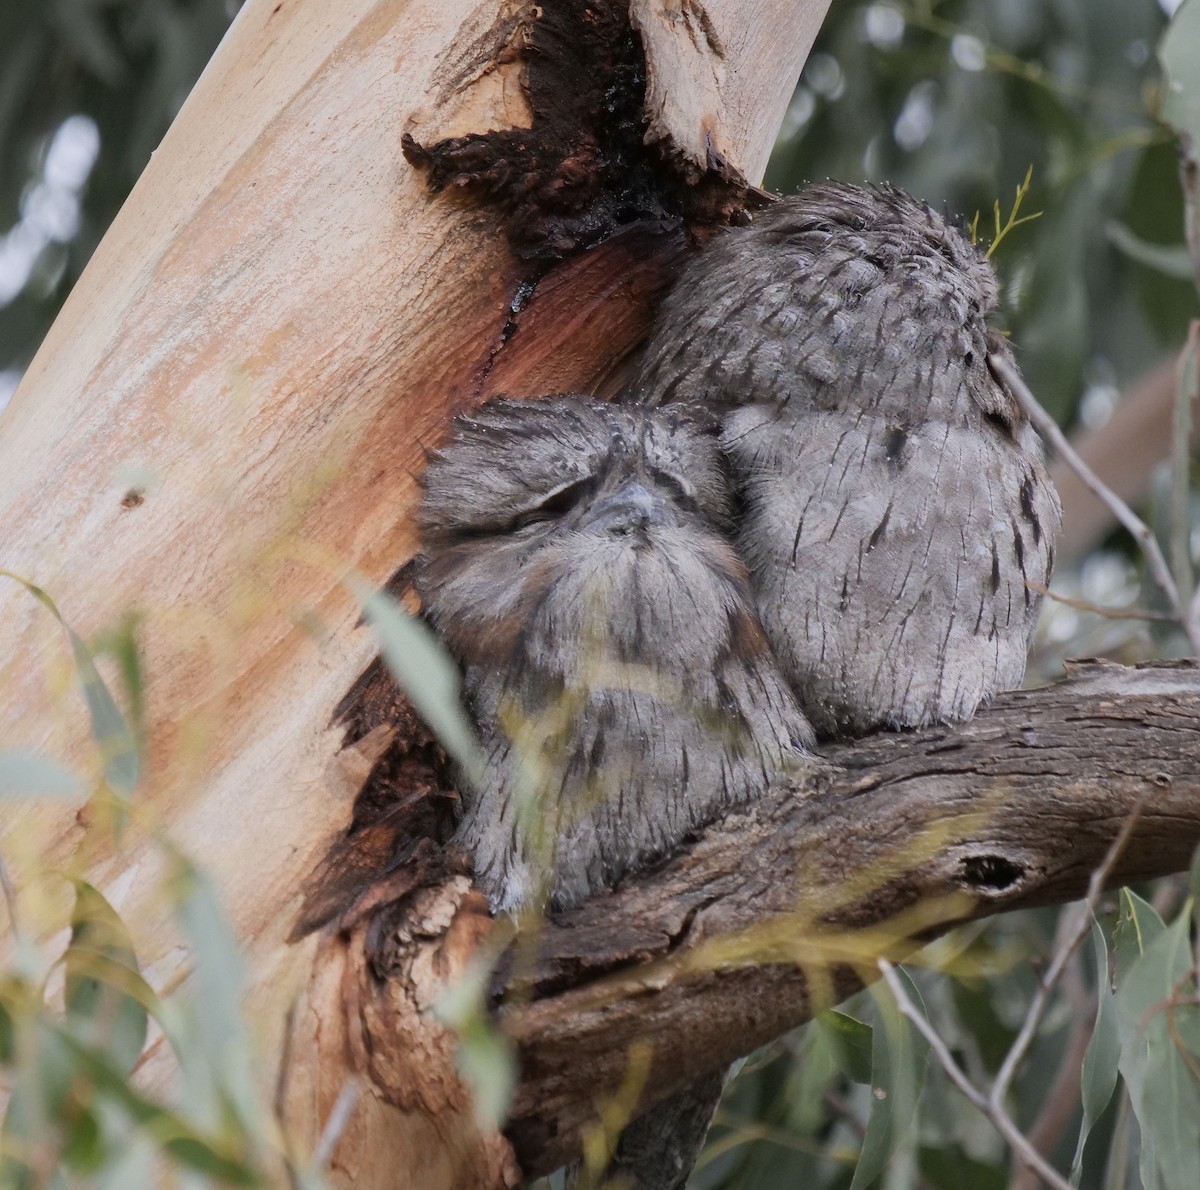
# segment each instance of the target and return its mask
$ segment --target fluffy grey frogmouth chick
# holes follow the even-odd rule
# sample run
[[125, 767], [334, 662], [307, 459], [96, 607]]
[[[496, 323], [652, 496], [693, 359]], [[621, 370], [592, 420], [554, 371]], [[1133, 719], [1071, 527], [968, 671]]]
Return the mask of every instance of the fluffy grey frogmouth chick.
[[962, 232], [923, 203], [898, 190], [829, 182], [812, 186], [757, 215], [752, 226], [723, 233], [691, 261], [665, 300], [631, 393], [650, 406], [697, 401], [723, 417], [722, 437], [741, 502], [737, 545], [750, 571], [762, 622], [802, 706], [819, 733], [842, 735], [969, 718], [991, 694], [1020, 685], [1041, 599], [1034, 586], [1048, 583], [1061, 513], [1035, 431], [988, 365], [989, 354], [1013, 363], [1010, 347], [987, 323], [997, 306], [997, 285], [990, 265]]
[[426, 561], [416, 581], [425, 613], [464, 671], [464, 688], [487, 754], [484, 778], [468, 792], [459, 837], [474, 857], [477, 882], [500, 911], [532, 904], [568, 905], [650, 862], [721, 811], [760, 796], [776, 773], [800, 765], [814, 737], [777, 666], [752, 605], [745, 569], [721, 528], [729, 521], [729, 497], [711, 415], [684, 409], [628, 410], [578, 396], [525, 400], [498, 399], [455, 421], [449, 443], [429, 461], [419, 519]]

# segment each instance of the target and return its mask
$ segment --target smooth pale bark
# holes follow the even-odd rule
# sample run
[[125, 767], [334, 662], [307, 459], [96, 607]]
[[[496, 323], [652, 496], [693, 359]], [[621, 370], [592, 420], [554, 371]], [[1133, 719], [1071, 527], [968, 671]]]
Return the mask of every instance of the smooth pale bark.
[[[325, 847], [346, 825], [356, 784], [329, 717], [375, 648], [342, 581], [351, 568], [378, 585], [412, 554], [411, 512], [423, 448], [437, 442], [448, 414], [502, 387], [518, 394], [598, 387], [644, 331], [652, 284], [637, 284], [646, 253], [617, 242], [549, 277], [512, 335], [508, 309], [522, 275], [488, 211], [429, 193], [398, 151], [403, 130], [423, 140], [527, 122], [518, 64], [495, 59], [528, 5], [446, 0], [249, 0], [97, 252], [0, 422], [0, 564], [49, 590], [73, 628], [88, 637], [136, 610], [147, 678], [146, 764], [134, 826], [118, 849], [71, 807], [44, 802], [5, 807], [0, 846], [24, 898], [33, 897], [37, 871], [81, 861], [125, 917], [150, 980], [164, 990], [187, 978], [190, 960], [160, 898], [161, 829], [214, 877], [247, 958], [250, 1014], [270, 1079], [290, 1006], [296, 1031], [287, 1115], [302, 1147], [311, 1143], [350, 1072], [338, 967], [313, 967], [317, 944], [287, 945], [302, 882]], [[652, 67], [652, 129], [685, 165], [710, 147], [754, 182], [828, 0], [665, 0], [636, 5]], [[0, 580], [0, 745], [37, 750], [94, 775], [100, 769], [59, 627], [19, 585]], [[362, 1189], [394, 1184], [398, 1170], [422, 1170], [410, 1185], [478, 1185], [511, 1177], [511, 1160], [499, 1146], [482, 1157], [449, 1126], [386, 1105], [367, 1085], [336, 1154], [335, 1176]], [[168, 1072], [160, 1045], [147, 1061], [147, 1079]]]

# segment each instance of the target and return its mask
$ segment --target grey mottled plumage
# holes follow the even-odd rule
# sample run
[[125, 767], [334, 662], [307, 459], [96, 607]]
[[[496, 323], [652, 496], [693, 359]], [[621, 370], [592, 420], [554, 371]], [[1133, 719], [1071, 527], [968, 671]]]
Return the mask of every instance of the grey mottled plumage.
[[746, 228], [727, 231], [691, 261], [663, 305], [632, 393], [647, 404], [698, 401], [723, 415], [723, 440], [742, 502], [737, 546], [749, 568], [764, 626], [808, 716], [820, 732], [838, 734], [966, 719], [993, 693], [1019, 685], [1041, 598], [1026, 582], [1047, 583], [1061, 514], [1035, 432], [986, 362], [990, 353], [1012, 361], [1009, 345], [988, 323], [998, 301], [992, 268], [966, 237], [923, 203], [897, 190], [825, 182], [775, 204]]
[[420, 519], [426, 561], [417, 583], [426, 614], [464, 670], [464, 687], [483, 739], [488, 765], [480, 787], [469, 791], [459, 836], [474, 856], [477, 881], [500, 910], [543, 901], [568, 904], [642, 866], [727, 807], [755, 799], [778, 771], [800, 764], [813, 735], [780, 674], [752, 607], [744, 568], [720, 527], [729, 520], [728, 493], [710, 416], [682, 410], [628, 410], [575, 396], [530, 401], [496, 400], [454, 423], [450, 443], [429, 462]]

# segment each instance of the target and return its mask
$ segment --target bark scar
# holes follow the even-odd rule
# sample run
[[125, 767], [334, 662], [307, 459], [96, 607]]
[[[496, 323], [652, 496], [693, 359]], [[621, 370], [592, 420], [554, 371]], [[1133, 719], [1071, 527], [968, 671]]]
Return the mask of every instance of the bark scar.
[[[494, 67], [480, 60], [486, 50], [523, 66], [522, 87], [530, 115], [528, 127], [485, 130], [436, 140], [418, 139], [410, 127], [401, 144], [408, 163], [421, 170], [434, 193], [459, 191], [497, 206], [510, 244], [520, 258], [543, 266], [596, 244], [634, 223], [671, 221], [701, 226], [740, 219], [748, 206], [761, 206], [768, 198], [752, 188], [721, 152], [705, 129], [706, 157], [699, 171], [659, 135], [650, 136], [647, 112], [647, 62], [641, 33], [631, 23], [628, 5], [614, 0], [564, 0], [553, 6], [523, 10], [476, 41], [445, 86], [464, 87]], [[666, 14], [686, 27], [680, 35], [703, 42], [708, 54], [719, 59], [724, 51], [704, 7], [692, 0]]]

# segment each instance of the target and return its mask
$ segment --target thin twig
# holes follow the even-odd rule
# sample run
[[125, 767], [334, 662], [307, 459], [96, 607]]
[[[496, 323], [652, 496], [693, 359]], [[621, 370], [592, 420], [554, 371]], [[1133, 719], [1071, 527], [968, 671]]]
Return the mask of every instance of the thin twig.
[[[1056, 1076], [1038, 1108], [1038, 1113], [1027, 1134], [1032, 1146], [1047, 1159], [1057, 1148], [1063, 1134], [1077, 1112], [1080, 1102], [1082, 1064], [1094, 1030], [1092, 999], [1085, 987], [1080, 970], [1082, 963], [1081, 957], [1077, 951], [1064, 975], [1062, 986], [1073, 1021]], [[1015, 1172], [1009, 1183], [1009, 1190], [1037, 1190], [1037, 1179], [1033, 1172], [1024, 1167]], [[1066, 937], [1069, 924], [1063, 914], [1058, 933], [1059, 940]]]
[[1090, 929], [1094, 911], [1108, 878], [1125, 847], [1140, 816], [1145, 803], [1144, 796], [1134, 807], [1110, 847], [1101, 865], [1092, 872], [1085, 898], [1078, 908], [1075, 922], [1056, 949], [1033, 997], [1021, 1027], [995, 1079], [989, 1099], [991, 1104], [999, 1110], [1007, 1095], [1018, 1068], [1033, 1041], [1052, 992], [1075, 951]]
[[[1195, 290], [1200, 299], [1200, 162], [1193, 137], [1187, 132], [1179, 131], [1180, 180], [1184, 199], [1185, 237], [1192, 265]], [[1197, 332], [1200, 322], [1193, 320], [1189, 329], [1188, 345], [1196, 377], [1196, 392], [1185, 398], [1183, 391], [1184, 376], [1179, 379], [1180, 388], [1177, 403], [1177, 427], [1185, 407], [1189, 407], [1193, 396], [1200, 401], [1200, 352], [1197, 345]], [[1200, 632], [1200, 583], [1191, 593], [1185, 626], [1190, 638], [1194, 632]], [[1176, 456], [1182, 456], [1182, 462], [1190, 465], [1190, 440], [1177, 445]]]
[[1169, 623], [1173, 624], [1177, 623], [1176, 617], [1165, 613], [1150, 611], [1138, 608], [1109, 608], [1081, 599], [1063, 595], [1034, 580], [1026, 579], [1025, 586], [1053, 601], [1076, 609], [1110, 619], [1121, 620], [1133, 620]]
[[944, 1070], [965, 1097], [992, 1122], [1020, 1160], [1056, 1190], [1067, 1190], [1069, 1183], [1055, 1172], [1007, 1113], [1004, 1103], [1018, 1068], [1026, 1055], [1041, 1022], [1051, 994], [1090, 926], [1096, 905], [1108, 879], [1130, 837], [1145, 804], [1144, 799], [1130, 813], [1099, 867], [1091, 875], [1086, 897], [1079, 907], [1076, 920], [1064, 933], [1029, 1007], [1018, 1035], [1009, 1050], [989, 1094], [985, 1096], [962, 1071], [944, 1043], [908, 998], [890, 963], [880, 958], [879, 967], [901, 1010], [925, 1038]]
[[1185, 343], [1177, 359], [1175, 374], [1176, 390], [1172, 425], [1170, 509], [1171, 541], [1171, 559], [1182, 602], [1189, 605], [1187, 614], [1191, 618], [1190, 605], [1196, 597], [1190, 549], [1191, 455], [1192, 409], [1197, 396], [1196, 386], [1200, 378], [1200, 320], [1192, 319]]
[[313, 1155], [313, 1166], [319, 1170], [325, 1169], [329, 1163], [359, 1098], [361, 1088], [357, 1079], [350, 1078], [343, 1086], [335, 1102], [327, 1120]]
[[883, 978], [896, 1000], [899, 1009], [924, 1038], [948, 1077], [968, 1101], [988, 1119], [1007, 1142], [1018, 1159], [1028, 1165], [1054, 1190], [1071, 1190], [1070, 1184], [1039, 1154], [1005, 1111], [996, 1108], [971, 1082], [959, 1066], [944, 1042], [912, 1002], [897, 976], [893, 964], [882, 958], [877, 961]]
[[1191, 259], [1197, 296], [1200, 297], [1200, 159], [1197, 155], [1195, 141], [1189, 133], [1180, 131], [1178, 136], [1181, 188], [1183, 193], [1185, 210], [1185, 237]]
[[[297, 998], [293, 998], [289, 1004], [285, 1016], [282, 1046], [276, 1080], [273, 1106], [276, 1121], [286, 1141], [286, 1105], [290, 1089], [290, 1080], [296, 1019]], [[284, 1155], [284, 1164], [291, 1190], [299, 1190], [301, 1182], [293, 1157], [285, 1144]]]
[[1150, 529], [1119, 496], [1098, 477], [1073, 448], [1054, 420], [1037, 401], [1013, 366], [997, 355], [989, 355], [988, 362], [993, 372], [1009, 390], [1040, 433], [1094, 494], [1106, 505], [1116, 518], [1139, 543], [1151, 574], [1166, 597], [1174, 617], [1186, 632], [1194, 654], [1200, 655], [1200, 628], [1192, 623], [1181, 603], [1179, 592], [1156, 538]]

